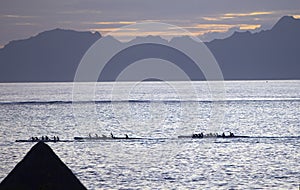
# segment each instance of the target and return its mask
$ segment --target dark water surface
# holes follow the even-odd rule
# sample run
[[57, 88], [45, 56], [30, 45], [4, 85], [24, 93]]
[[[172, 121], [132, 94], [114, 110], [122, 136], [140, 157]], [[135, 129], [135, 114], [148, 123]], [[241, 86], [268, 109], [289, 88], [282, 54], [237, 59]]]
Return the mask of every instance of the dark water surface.
[[[32, 136], [53, 135], [72, 140], [74, 136], [85, 136], [89, 134], [108, 135], [112, 132], [117, 136], [143, 137], [145, 139], [133, 140], [115, 140], [76, 142], [48, 143], [61, 159], [65, 162], [88, 189], [231, 189], [297, 189], [300, 181], [300, 81], [229, 81], [224, 84], [225, 96], [214, 96], [205, 82], [193, 82], [196, 91], [191, 93], [187, 87], [190, 83], [182, 82], [161, 83], [157, 82], [135, 83], [121, 83], [115, 91], [112, 83], [83, 84], [88, 92], [95, 87], [95, 94], [86, 94], [84, 90], [76, 94], [72, 92], [73, 83], [42, 83], [0, 84], [0, 162], [0, 181], [4, 178], [23, 157], [33, 145], [33, 143], [15, 143], [15, 139], [27, 139]], [[195, 132], [224, 132], [222, 131], [243, 135], [248, 135], [254, 138], [228, 139], [177, 139], [178, 135], [191, 134]]]

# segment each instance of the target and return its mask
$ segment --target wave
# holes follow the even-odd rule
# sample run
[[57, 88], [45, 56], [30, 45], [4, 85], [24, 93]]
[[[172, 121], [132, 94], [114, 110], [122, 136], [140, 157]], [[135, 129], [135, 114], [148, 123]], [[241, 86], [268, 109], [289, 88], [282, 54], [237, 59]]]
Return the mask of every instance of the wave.
[[37, 101], [8, 101], [0, 102], [0, 105], [32, 105], [53, 104], [87, 104], [94, 103], [98, 104], [105, 103], [198, 103], [209, 103], [218, 102], [222, 103], [239, 102], [267, 102], [294, 101], [300, 101], [300, 99], [298, 98], [288, 98], [286, 99], [242, 99], [222, 100], [98, 100], [94, 101], [90, 100], [84, 101]]

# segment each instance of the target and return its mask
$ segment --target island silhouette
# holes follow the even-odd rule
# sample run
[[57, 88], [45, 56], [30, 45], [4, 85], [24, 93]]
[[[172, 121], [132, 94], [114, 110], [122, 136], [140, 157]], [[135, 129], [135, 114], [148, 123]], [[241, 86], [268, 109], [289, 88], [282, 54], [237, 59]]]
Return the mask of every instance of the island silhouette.
[[[215, 57], [222, 71], [225, 80], [247, 80], [300, 79], [299, 71], [300, 67], [299, 61], [300, 57], [299, 51], [300, 47], [300, 20], [296, 19], [291, 16], [284, 16], [269, 30], [261, 31], [256, 33], [244, 32], [236, 32], [228, 38], [215, 40], [205, 43]], [[28, 39], [12, 41], [5, 46], [0, 50], [0, 61], [1, 65], [0, 74], [0, 82], [73, 82], [75, 73], [82, 57], [91, 45], [102, 37], [98, 32], [80, 32], [69, 30], [55, 29], [44, 32]], [[194, 42], [190, 38], [184, 37], [175, 37], [168, 43], [172, 43], [176, 40], [183, 40], [186, 44]], [[181, 60], [181, 54], [172, 54], [166, 60]], [[111, 37], [107, 46], [117, 45], [122, 43]], [[98, 81], [108, 81], [112, 80], [110, 76], [102, 75]], [[116, 71], [126, 67], [125, 63], [119, 68], [120, 64], [112, 63], [117, 68], [110, 68]], [[179, 65], [184, 70], [191, 70], [191, 64], [182, 64]], [[203, 75], [192, 76], [191, 80], [205, 80]], [[161, 50], [161, 54], [167, 55], [168, 48]], [[153, 54], [152, 50], [147, 49], [148, 52], [138, 52]], [[146, 38], [140, 37], [133, 40], [142, 40]], [[157, 37], [154, 40], [165, 40]], [[181, 78], [177, 78], [176, 80], [181, 80]]]

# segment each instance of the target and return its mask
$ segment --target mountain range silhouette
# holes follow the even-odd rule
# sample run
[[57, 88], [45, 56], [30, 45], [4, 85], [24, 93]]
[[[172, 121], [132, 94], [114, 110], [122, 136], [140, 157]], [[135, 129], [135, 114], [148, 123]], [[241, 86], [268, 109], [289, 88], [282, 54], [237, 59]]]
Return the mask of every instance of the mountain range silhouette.
[[300, 54], [298, 53], [300, 48], [300, 20], [289, 16], [284, 16], [274, 25], [272, 29], [252, 34], [249, 32], [236, 32], [228, 38], [220, 40], [214, 40], [206, 44], [210, 50], [211, 50], [219, 64], [223, 73], [225, 79], [229, 80], [248, 79], [300, 79]]
[[[244, 32], [236, 32], [228, 38], [215, 40], [205, 43], [215, 57], [222, 71], [225, 80], [258, 80], [287, 79], [300, 79], [300, 56], [299, 52], [300, 46], [300, 20], [289, 16], [284, 16], [269, 30], [261, 31], [256, 33]], [[98, 32], [80, 32], [69, 30], [56, 29], [44, 32], [28, 39], [12, 41], [0, 50], [0, 82], [70, 82], [74, 80], [75, 73], [82, 57], [91, 45], [102, 37]], [[186, 44], [193, 43], [190, 38], [184, 37], [175, 37], [168, 43], [172, 43], [176, 40], [181, 40]], [[123, 44], [110, 36], [106, 46], [120, 45]], [[111, 80], [108, 68], [105, 74], [100, 77], [98, 81], [107, 81]], [[192, 75], [192, 80], [205, 80], [204, 76], [200, 74], [196, 76]], [[168, 60], [174, 60], [185, 61], [178, 56], [173, 54]], [[184, 66], [184, 70], [192, 70], [187, 62]], [[139, 38], [133, 40], [149, 40], [149, 37]], [[158, 37], [153, 37], [155, 41], [164, 40]], [[112, 70], [119, 70], [122, 68], [115, 68], [110, 66]], [[173, 76], [171, 80], [182, 80]], [[117, 67], [121, 64], [111, 63]], [[142, 53], [152, 53], [150, 52], [139, 52]], [[122, 67], [126, 67], [125, 62]], [[161, 51], [162, 55], [165, 52]]]

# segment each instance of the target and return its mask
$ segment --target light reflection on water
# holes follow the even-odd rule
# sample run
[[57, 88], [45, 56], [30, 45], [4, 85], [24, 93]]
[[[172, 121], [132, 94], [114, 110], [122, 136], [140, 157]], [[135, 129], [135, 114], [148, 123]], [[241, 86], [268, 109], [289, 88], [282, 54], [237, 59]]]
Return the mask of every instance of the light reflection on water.
[[[75, 172], [82, 181], [89, 189], [100, 188], [134, 188], [141, 187], [170, 188], [186, 188], [190, 189], [209, 188], [244, 188], [248, 187], [255, 188], [268, 188], [272, 187], [281, 188], [289, 188], [297, 187], [298, 180], [300, 175], [299, 170], [299, 139], [235, 139], [227, 140], [222, 139], [212, 140], [206, 139], [198, 140], [179, 139], [161, 141], [157, 140], [113, 141], [88, 142], [74, 143], [74, 152], [68, 152], [74, 158], [70, 160], [70, 155], [59, 155]], [[54, 144], [53, 148], [62, 145]], [[179, 150], [169, 150], [172, 147]]]
[[[120, 189], [124, 188], [137, 189], [216, 189], [275, 188], [294, 189], [298, 187], [300, 176], [300, 138], [260, 138], [238, 139], [180, 139], [174, 138], [182, 133], [204, 132], [209, 130], [209, 119], [211, 103], [206, 101], [201, 102], [189, 101], [185, 102], [133, 102], [128, 104], [124, 102], [104, 103], [96, 103], [96, 114], [91, 110], [87, 110], [91, 103], [79, 103], [75, 105], [83, 112], [74, 117], [72, 103], [0, 104], [0, 134], [1, 138], [0, 143], [1, 148], [0, 155], [0, 180], [2, 180], [23, 157], [33, 144], [29, 143], [13, 143], [17, 139], [25, 139], [31, 136], [52, 135], [57, 135], [64, 139], [71, 139], [75, 136], [93, 134], [102, 134], [109, 135], [111, 131], [118, 136], [122, 136], [126, 133], [130, 136], [159, 138], [156, 139], [129, 140], [53, 143], [48, 143], [61, 159], [65, 162], [88, 189]], [[246, 85], [246, 82], [235, 82], [227, 83], [227, 95], [231, 101], [226, 102], [225, 120], [220, 128], [224, 131], [230, 131], [241, 135], [279, 137], [300, 136], [300, 104], [299, 97], [300, 93], [299, 82], [295, 81], [288, 82], [269, 82], [270, 88], [266, 88], [263, 82], [252, 82]], [[42, 93], [41, 97], [30, 96], [30, 100], [68, 100], [70, 93], [70, 85], [50, 84], [51, 88], [38, 91], [34, 94]], [[20, 100], [19, 85], [17, 89], [9, 85], [2, 85], [1, 89], [6, 89], [7, 96], [2, 96], [2, 102], [8, 102], [10, 91], [14, 91], [14, 99]], [[117, 115], [112, 111], [112, 103], [119, 111]], [[182, 107], [191, 109], [182, 112]], [[154, 87], [150, 86], [148, 90], [152, 91]], [[26, 84], [29, 89], [33, 84]], [[103, 93], [98, 97], [104, 97]], [[204, 94], [203, 99], [208, 98]], [[26, 94], [31, 91], [27, 89]]]

